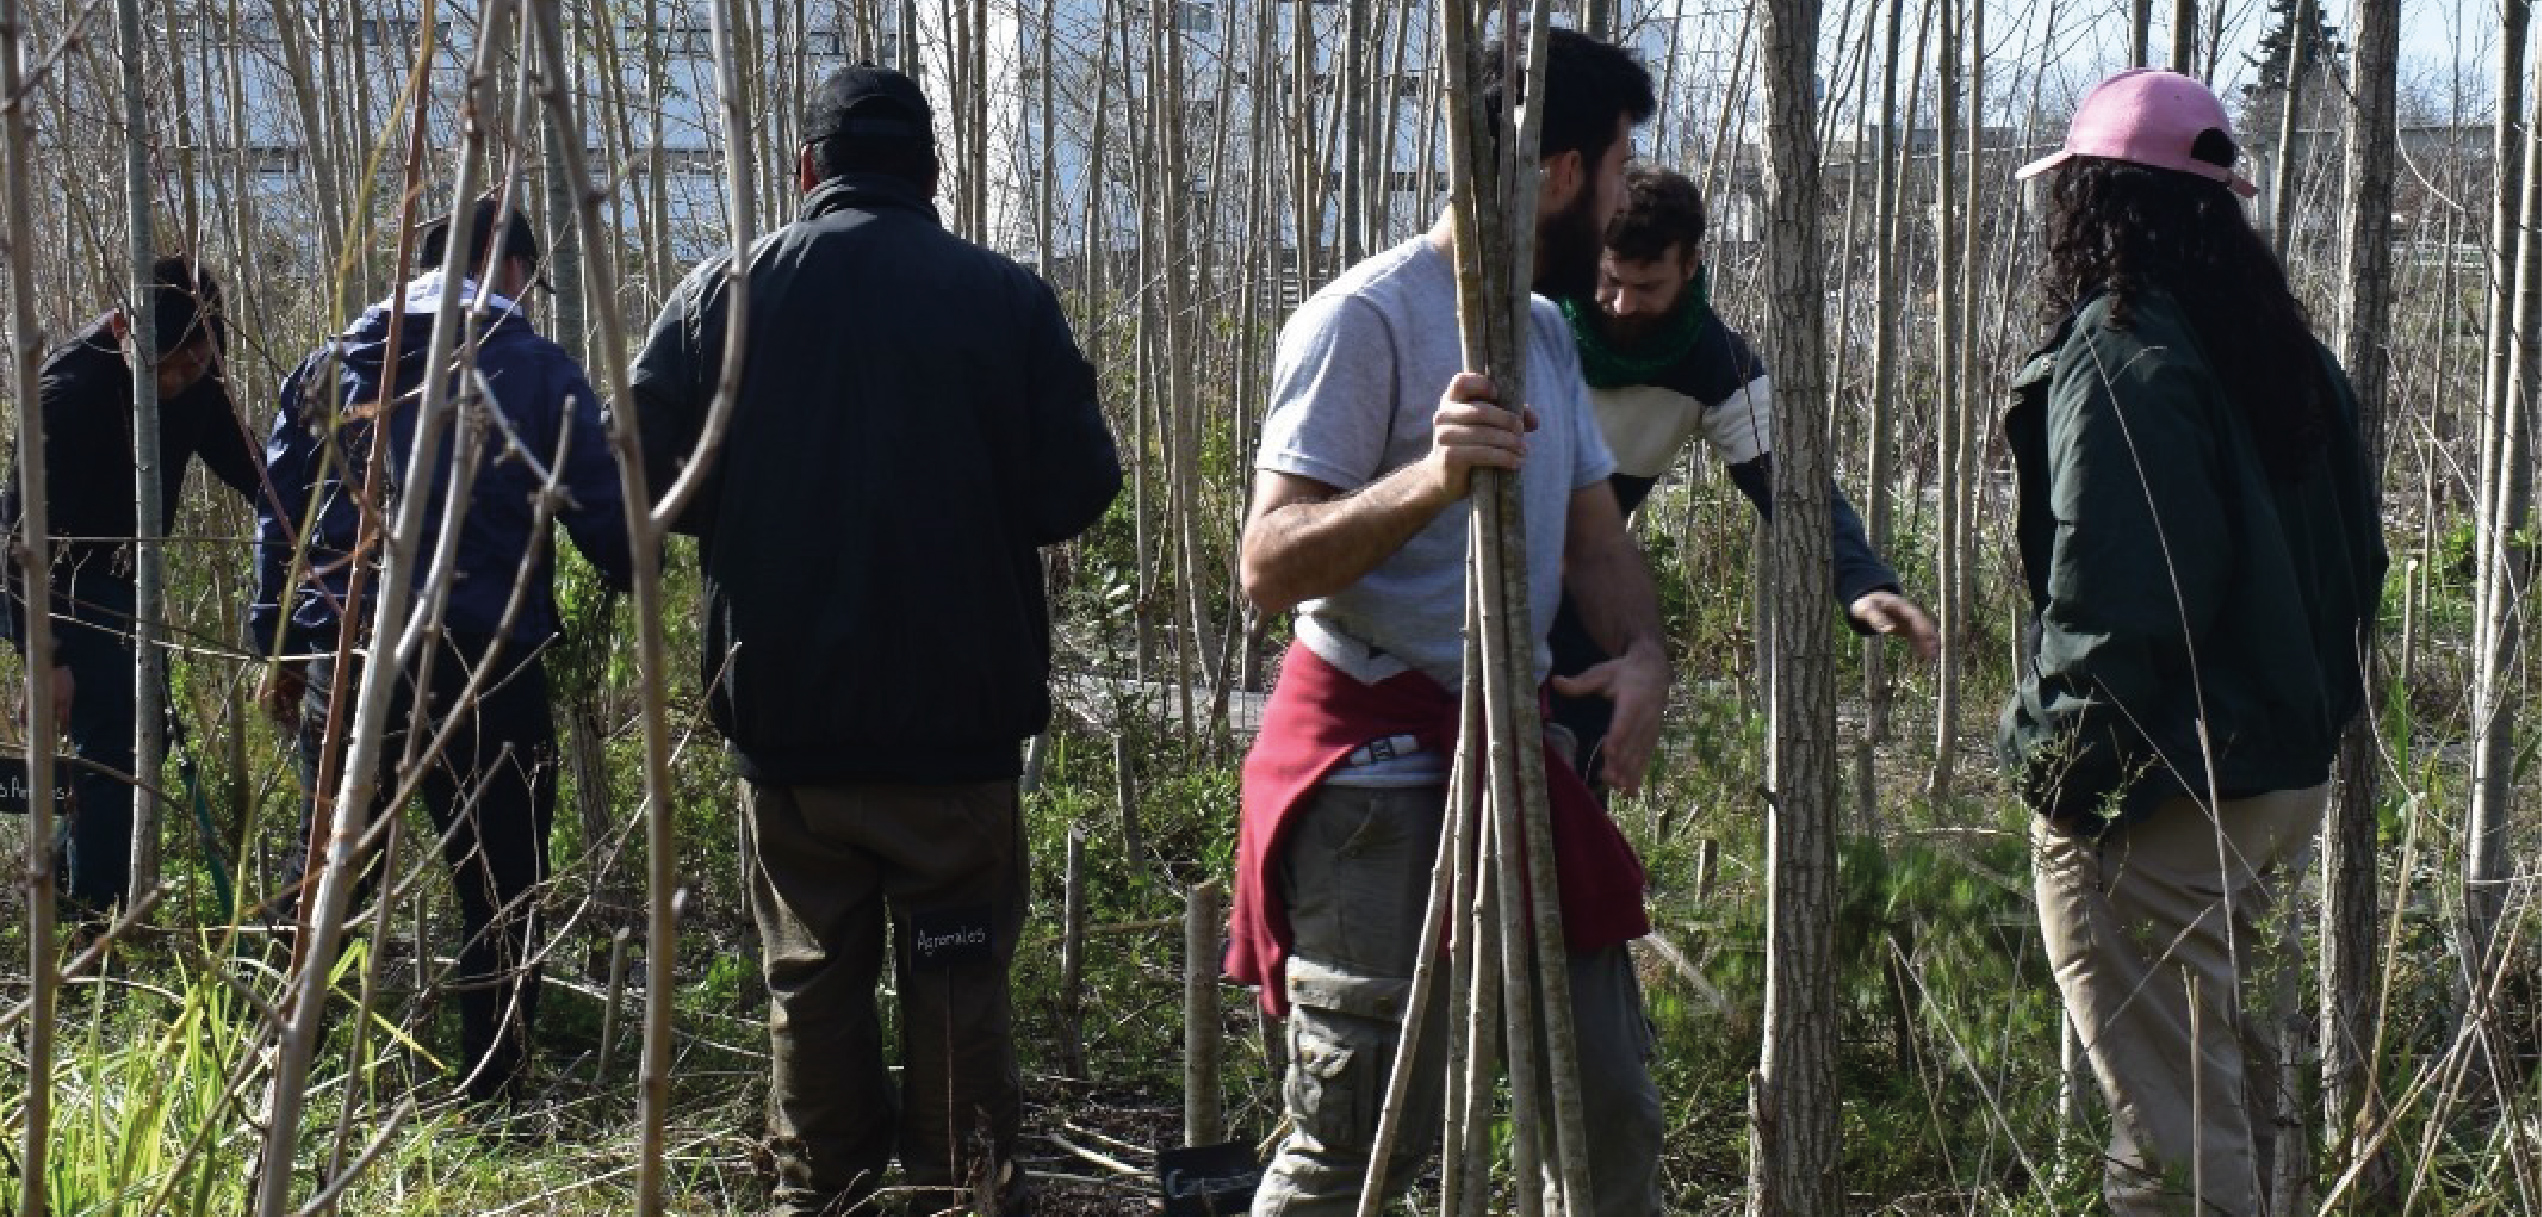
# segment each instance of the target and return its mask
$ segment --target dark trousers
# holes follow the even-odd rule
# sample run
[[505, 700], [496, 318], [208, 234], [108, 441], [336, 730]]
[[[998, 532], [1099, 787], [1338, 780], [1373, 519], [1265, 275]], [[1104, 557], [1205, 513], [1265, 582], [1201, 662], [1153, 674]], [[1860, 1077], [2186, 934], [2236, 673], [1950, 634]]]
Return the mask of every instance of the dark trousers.
[[[449, 741], [418, 782], [453, 881], [465, 936], [452, 982], [461, 1012], [464, 1089], [474, 1099], [510, 1098], [526, 1078], [539, 989], [538, 889], [548, 874], [547, 848], [557, 795], [554, 734], [543, 662], [521, 657], [532, 648], [518, 641], [507, 644], [474, 707], [454, 708], [489, 648], [485, 639], [456, 638], [436, 651], [423, 710], [416, 713], [409, 674], [392, 705], [372, 819], [393, 812], [389, 800], [408, 778], [403, 767], [410, 731], [423, 731], [423, 748], [446, 730]], [[302, 842], [309, 838], [335, 668], [331, 659], [311, 662], [299, 738], [303, 792]], [[342, 730], [351, 730], [361, 672], [358, 665], [348, 671]], [[367, 898], [375, 879], [367, 859], [355, 902]], [[304, 868], [295, 864], [289, 878], [296, 887]]]
[[[910, 1193], [904, 1212], [930, 1214], [968, 1204], [981, 1188], [1001, 1194], [1000, 1213], [1027, 1214], [1030, 1194], [1013, 1156], [1021, 1119], [1020, 1075], [1013, 1043], [1009, 972], [1025, 914], [1027, 872], [1016, 783], [1005, 781], [963, 785], [749, 786], [742, 821], [742, 854], [763, 951], [773, 1057], [769, 1135], [779, 1174], [774, 1212], [785, 1217], [876, 1212], [874, 1192], [896, 1151]], [[887, 1067], [876, 997], [886, 958], [887, 926], [898, 1000], [902, 1077], [896, 1086]]]
[[135, 584], [127, 577], [83, 569], [60, 591], [69, 598], [69, 619], [55, 619], [56, 662], [72, 671], [74, 694], [66, 729], [72, 755], [84, 763], [76, 767], [69, 782], [77, 803], [63, 824], [64, 868], [60, 887], [73, 917], [100, 918], [129, 898], [135, 791], [129, 777], [135, 762], [137, 652], [134, 644]]
[[[1613, 702], [1604, 696], [1568, 696], [1548, 690], [1549, 722], [1568, 730], [1573, 738], [1573, 765], [1603, 802], [1608, 789], [1598, 776], [1604, 741], [1612, 725]], [[1611, 658], [1593, 639], [1572, 600], [1566, 595], [1560, 604], [1554, 624], [1549, 633], [1553, 673], [1572, 677]]]

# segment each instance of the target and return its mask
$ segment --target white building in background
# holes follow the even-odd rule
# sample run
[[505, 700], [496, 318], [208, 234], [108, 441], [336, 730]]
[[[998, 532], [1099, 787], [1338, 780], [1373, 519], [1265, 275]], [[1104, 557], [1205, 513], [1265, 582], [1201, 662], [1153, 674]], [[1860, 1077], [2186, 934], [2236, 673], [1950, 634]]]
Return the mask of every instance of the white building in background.
[[[1163, 164], [1132, 120], [1167, 83], [1150, 21], [1170, 14], [1167, 35], [1180, 43], [1182, 112], [1168, 135], [1180, 138], [1187, 232], [1243, 240], [1257, 131], [1278, 189], [1258, 240], [1295, 246], [1292, 157], [1303, 129], [1317, 153], [1321, 175], [1318, 243], [1332, 249], [1374, 251], [1428, 226], [1445, 190], [1445, 134], [1430, 126], [1437, 10], [1424, 0], [1404, 10], [1366, 4], [1368, 64], [1343, 64], [1351, 7], [1334, 0], [988, 0], [987, 79], [994, 83], [974, 105], [987, 124], [982, 240], [1029, 259], [1040, 254], [1043, 175], [1053, 178], [1049, 240], [1054, 264], [1084, 256], [1089, 213], [1100, 214], [1105, 246], [1117, 254], [1130, 248], [1137, 230], [1140, 180]], [[920, 4], [914, 16], [916, 70], [936, 108], [949, 162], [948, 198], [964, 188], [948, 124], [967, 74], [946, 55], [945, 7]], [[1335, 80], [1352, 69], [1382, 83], [1366, 95], [1365, 147], [1352, 148], [1351, 127], [1335, 114]], [[1666, 55], [1669, 39], [1658, 23], [1642, 23], [1631, 42], [1648, 63]], [[1106, 77], [1101, 164], [1096, 166], [1095, 80], [1100, 67]], [[1045, 138], [1043, 61], [1050, 47], [1052, 113]], [[1311, 24], [1314, 51], [1302, 65], [1297, 50], [1300, 19]], [[1371, 221], [1357, 234], [1342, 231], [1346, 203]], [[1299, 77], [1307, 76], [1309, 124], [1300, 124]], [[1628, 28], [1638, 5], [1624, 0]]]
[[[1373, 92], [1366, 147], [1355, 148], [1333, 111], [1349, 6], [1340, 0], [973, 0], [969, 0], [751, 0], [746, 41], [769, 102], [755, 126], [764, 217], [791, 215], [792, 144], [804, 93], [835, 67], [866, 60], [908, 70], [929, 92], [948, 171], [939, 208], [953, 224], [969, 191], [980, 201], [980, 240], [1031, 262], [1041, 256], [1043, 176], [1050, 177], [1049, 254], [1058, 265], [1086, 255], [1089, 213], [1100, 215], [1103, 248], [1117, 257], [1136, 246], [1140, 193], [1166, 160], [1136, 117], [1165, 79], [1150, 67], [1151, 46], [1178, 43], [1184, 101], [1166, 136], [1180, 139], [1182, 231], [1224, 245], [1244, 240], [1257, 134], [1276, 187], [1251, 240], [1287, 249], [1295, 247], [1294, 152], [1301, 129], [1319, 152], [1318, 243], [1329, 252], [1376, 250], [1428, 224], [1444, 188], [1445, 145], [1427, 122], [1435, 9], [1420, 2], [1407, 14], [1369, 3], [1366, 74], [1392, 84]], [[162, 172], [174, 182], [176, 145], [192, 156], [200, 210], [224, 225], [252, 215], [269, 257], [315, 271], [319, 216], [308, 131], [375, 157], [371, 198], [348, 200], [357, 214], [393, 215], [408, 125], [400, 106], [425, 37], [438, 45], [422, 92], [432, 144], [426, 207], [446, 206], [458, 112], [478, 36], [476, 7], [444, 0], [427, 31], [418, 0], [377, 0], [357, 21], [336, 5], [303, 4], [288, 27], [261, 3], [235, 27], [182, 15], [165, 31], [186, 83], [182, 133], [164, 113]], [[567, 5], [576, 22], [604, 12], [617, 23], [601, 31], [577, 26], [576, 91], [589, 123], [585, 153], [594, 173], [617, 182], [618, 220], [636, 230], [658, 164], [672, 245], [682, 265], [725, 245], [724, 147], [716, 99], [708, 0], [656, 0], [646, 6]], [[1637, 46], [1651, 60], [1667, 54], [1666, 33], [1646, 22]], [[957, 62], [956, 21], [985, 36], [969, 62]], [[1358, 234], [1343, 231], [1346, 201], [1371, 220]], [[1295, 49], [1301, 20], [1313, 30], [1313, 51], [1302, 64]], [[1301, 76], [1313, 122], [1299, 124]], [[1254, 68], [1267, 41], [1271, 70]], [[1045, 139], [1044, 92], [1053, 99]]]

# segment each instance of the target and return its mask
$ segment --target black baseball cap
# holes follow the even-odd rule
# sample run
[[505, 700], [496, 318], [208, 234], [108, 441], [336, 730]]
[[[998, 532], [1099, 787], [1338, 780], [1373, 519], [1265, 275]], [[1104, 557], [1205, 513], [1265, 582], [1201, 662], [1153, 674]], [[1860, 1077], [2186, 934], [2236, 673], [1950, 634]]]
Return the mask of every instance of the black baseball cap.
[[[469, 211], [468, 248], [473, 265], [468, 268], [469, 275], [486, 264], [485, 252], [494, 232], [499, 202], [493, 195], [478, 199]], [[511, 210], [503, 229], [500, 257], [521, 257], [536, 266], [541, 253], [535, 234], [526, 216], [517, 208]], [[442, 213], [426, 224], [421, 232], [418, 259], [419, 269], [437, 268], [445, 261], [450, 228], [450, 216]]]
[[841, 136], [870, 139], [906, 139], [933, 143], [932, 111], [916, 81], [898, 71], [864, 62], [840, 69], [824, 80], [813, 95], [804, 115], [803, 138], [807, 144]]

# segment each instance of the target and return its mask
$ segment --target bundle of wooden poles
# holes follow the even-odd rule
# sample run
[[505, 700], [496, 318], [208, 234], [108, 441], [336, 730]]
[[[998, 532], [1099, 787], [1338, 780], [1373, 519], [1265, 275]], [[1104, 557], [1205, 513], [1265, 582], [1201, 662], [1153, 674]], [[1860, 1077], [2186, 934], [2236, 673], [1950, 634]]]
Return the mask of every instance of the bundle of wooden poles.
[[[1589, 1208], [1584, 1128], [1534, 674], [1536, 627], [1531, 618], [1517, 476], [1487, 469], [1475, 475], [1471, 497], [1461, 720], [1442, 833], [1408, 1007], [1358, 1213], [1372, 1217], [1384, 1206], [1382, 1175], [1400, 1131], [1427, 1010], [1448, 1001], [1441, 1213], [1451, 1217], [1494, 1212], [1492, 1136], [1504, 1063], [1509, 1084], [1513, 1199], [1520, 1214], [1569, 1214]], [[1544, 5], [1449, 0], [1441, 5], [1447, 95], [1460, 327], [1465, 366], [1491, 377], [1500, 404], [1516, 410], [1527, 401], [1525, 362], [1538, 179], [1536, 148], [1540, 111], [1516, 103], [1540, 95], [1549, 13]], [[1489, 108], [1473, 85], [1488, 56], [1525, 61], [1526, 85]]]

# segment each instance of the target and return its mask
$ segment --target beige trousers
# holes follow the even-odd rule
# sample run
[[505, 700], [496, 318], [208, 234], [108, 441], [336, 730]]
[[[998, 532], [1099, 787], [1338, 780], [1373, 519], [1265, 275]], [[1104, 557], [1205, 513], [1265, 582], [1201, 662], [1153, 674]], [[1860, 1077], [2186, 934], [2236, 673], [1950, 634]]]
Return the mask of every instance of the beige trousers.
[[2111, 1127], [2104, 1195], [2118, 1217], [2263, 1217], [2267, 1212], [2264, 1185], [2279, 1106], [2276, 1017], [2294, 994], [2294, 968], [2277, 911], [2278, 893], [2300, 876], [2318, 833], [2328, 789], [2326, 785], [2224, 802], [2214, 817], [2197, 800], [2177, 799], [2099, 841], [2062, 836], [2034, 822], [2034, 874], [2041, 929], [2058, 985], [2110, 1109]]

